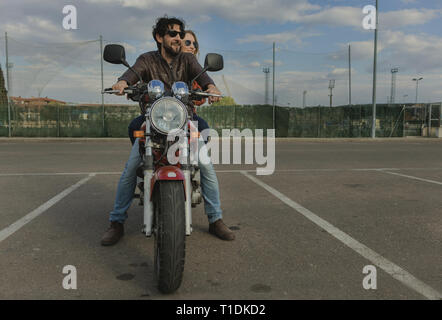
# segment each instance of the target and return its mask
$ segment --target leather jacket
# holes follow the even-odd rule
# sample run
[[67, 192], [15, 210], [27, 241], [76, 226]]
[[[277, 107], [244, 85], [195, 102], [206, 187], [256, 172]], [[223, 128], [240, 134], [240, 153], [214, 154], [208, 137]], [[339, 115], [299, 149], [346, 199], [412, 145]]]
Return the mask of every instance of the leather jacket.
[[[170, 65], [167, 62], [161, 55], [159, 51], [153, 51], [142, 54], [138, 57], [132, 68], [138, 72], [145, 82], [155, 79], [163, 82], [165, 86], [165, 90], [170, 90], [173, 83], [177, 81], [183, 81], [188, 84], [191, 89], [190, 82], [202, 69], [195, 56], [191, 53], [180, 53], [175, 57]], [[138, 77], [129, 69], [117, 80], [125, 80], [130, 86], [138, 82]], [[212, 79], [205, 73], [198, 78], [199, 85], [205, 90], [207, 90], [209, 84], [215, 85]]]

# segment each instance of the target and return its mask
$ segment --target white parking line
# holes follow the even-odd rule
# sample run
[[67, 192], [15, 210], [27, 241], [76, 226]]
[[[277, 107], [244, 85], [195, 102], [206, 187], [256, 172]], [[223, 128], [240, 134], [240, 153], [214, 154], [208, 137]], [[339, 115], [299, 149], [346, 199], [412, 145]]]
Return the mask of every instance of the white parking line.
[[[442, 168], [430, 168], [425, 168], [352, 168], [348, 169], [344, 168], [322, 168], [300, 169], [277, 169], [272, 172], [279, 172], [283, 173], [296, 172], [340, 172], [345, 171], [378, 171], [387, 172], [388, 170], [392, 171], [411, 170], [437, 171], [442, 170]], [[61, 175], [59, 176], [68, 175], [91, 175], [89, 174], [98, 175], [119, 175], [123, 172], [118, 172], [57, 172], [49, 173], [51, 172], [43, 173], [6, 173], [0, 174], [0, 177], [23, 176], [54, 176]], [[248, 170], [241, 169], [221, 170], [214, 170], [220, 173], [224, 173], [249, 172], [256, 172], [256, 168]]]
[[353, 250], [389, 274], [394, 278], [429, 299], [434, 300], [438, 300], [442, 298], [442, 294], [428, 285], [418, 279], [400, 267], [396, 265], [364, 245], [307, 209], [287, 197], [275, 189], [255, 177], [242, 170], [242, 174], [266, 190], [286, 204], [314, 223]]
[[54, 172], [56, 173], [10, 173], [0, 174], [0, 177], [22, 176], [56, 176], [61, 175], [59, 176], [68, 175], [114, 175], [123, 173], [121, 172], [76, 172], [68, 173], [70, 172], [62, 173], [58, 173]]
[[49, 200], [34, 210], [12, 224], [4, 229], [0, 231], [0, 242], [4, 240], [11, 235], [17, 231], [25, 225], [37, 217], [68, 195], [95, 176], [95, 174], [89, 174], [88, 177], [84, 178], [75, 184], [66, 189]]
[[392, 172], [386, 171], [381, 171], [388, 174], [390, 174], [395, 175], [412, 179], [421, 181], [435, 184], [442, 185], [442, 182], [426, 179], [421, 178], [413, 176], [406, 175]]

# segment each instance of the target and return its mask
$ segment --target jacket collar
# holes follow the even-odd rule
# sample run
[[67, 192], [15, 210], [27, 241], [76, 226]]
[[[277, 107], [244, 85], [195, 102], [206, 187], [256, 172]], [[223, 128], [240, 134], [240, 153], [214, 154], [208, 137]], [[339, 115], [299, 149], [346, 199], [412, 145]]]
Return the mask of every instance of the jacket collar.
[[[167, 61], [165, 59], [161, 54], [159, 50], [157, 50], [156, 53], [162, 61], [168, 65], [169, 65]], [[175, 61], [179, 59], [178, 58], [182, 55], [182, 52], [179, 52], [181, 53], [177, 53], [179, 54], [173, 58], [172, 61], [170, 65], [173, 65]]]

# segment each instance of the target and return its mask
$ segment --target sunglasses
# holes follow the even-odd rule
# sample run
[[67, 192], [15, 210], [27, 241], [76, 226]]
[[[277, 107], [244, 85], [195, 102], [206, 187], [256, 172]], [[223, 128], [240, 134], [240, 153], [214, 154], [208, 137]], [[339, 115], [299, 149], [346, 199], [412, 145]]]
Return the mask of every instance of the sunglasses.
[[[192, 43], [190, 40], [185, 40], [185, 46], [190, 46]], [[193, 43], [194, 48], [197, 49], [198, 49], [198, 44], [195, 40]]]
[[179, 33], [180, 38], [183, 39], [184, 39], [185, 35], [185, 32], [183, 31], [179, 31], [181, 32], [173, 30], [168, 30], [166, 33], [171, 37], [173, 38], [177, 36]]

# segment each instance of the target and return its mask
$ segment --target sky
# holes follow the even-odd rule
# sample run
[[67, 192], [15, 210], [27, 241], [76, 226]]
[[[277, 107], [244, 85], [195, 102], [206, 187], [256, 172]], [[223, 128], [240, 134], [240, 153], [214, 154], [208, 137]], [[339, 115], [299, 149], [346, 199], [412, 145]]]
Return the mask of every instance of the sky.
[[[307, 106], [329, 105], [329, 80], [335, 80], [332, 105], [344, 105], [349, 103], [349, 44], [351, 49], [351, 95], [353, 104], [370, 104], [372, 97], [374, 42], [374, 31], [364, 29], [362, 23], [367, 14], [363, 13], [363, 7], [375, 4], [375, 0], [207, 0], [203, 1], [169, 0], [73, 0], [69, 1], [49, 0], [0, 0], [0, 64], [5, 69], [5, 31], [8, 35], [9, 60], [13, 65], [10, 71], [12, 96], [43, 96], [78, 103], [101, 103], [101, 71], [99, 35], [103, 36], [104, 44], [119, 43], [125, 45], [128, 62], [132, 64], [140, 54], [157, 49], [151, 34], [155, 19], [165, 14], [182, 18], [186, 22], [186, 26], [197, 34], [201, 50], [199, 61], [203, 63], [206, 52], [223, 54], [225, 69], [210, 75], [224, 95], [232, 95], [236, 102], [242, 104], [264, 104], [266, 95], [265, 67], [270, 67], [267, 102], [272, 103], [272, 72], [273, 44], [275, 42], [275, 97], [279, 106], [302, 107], [304, 91]], [[442, 102], [442, 0], [379, 0], [377, 103], [386, 103], [391, 95], [391, 68], [398, 68], [395, 96], [395, 102], [414, 102], [416, 97], [416, 83], [413, 78], [424, 77], [419, 83], [418, 100], [422, 102]], [[125, 70], [124, 66], [112, 65], [104, 62], [104, 87], [110, 87]], [[75, 5], [77, 16], [77, 29], [65, 30], [63, 24], [65, 5]], [[128, 103], [124, 97], [106, 96], [105, 103]]]

